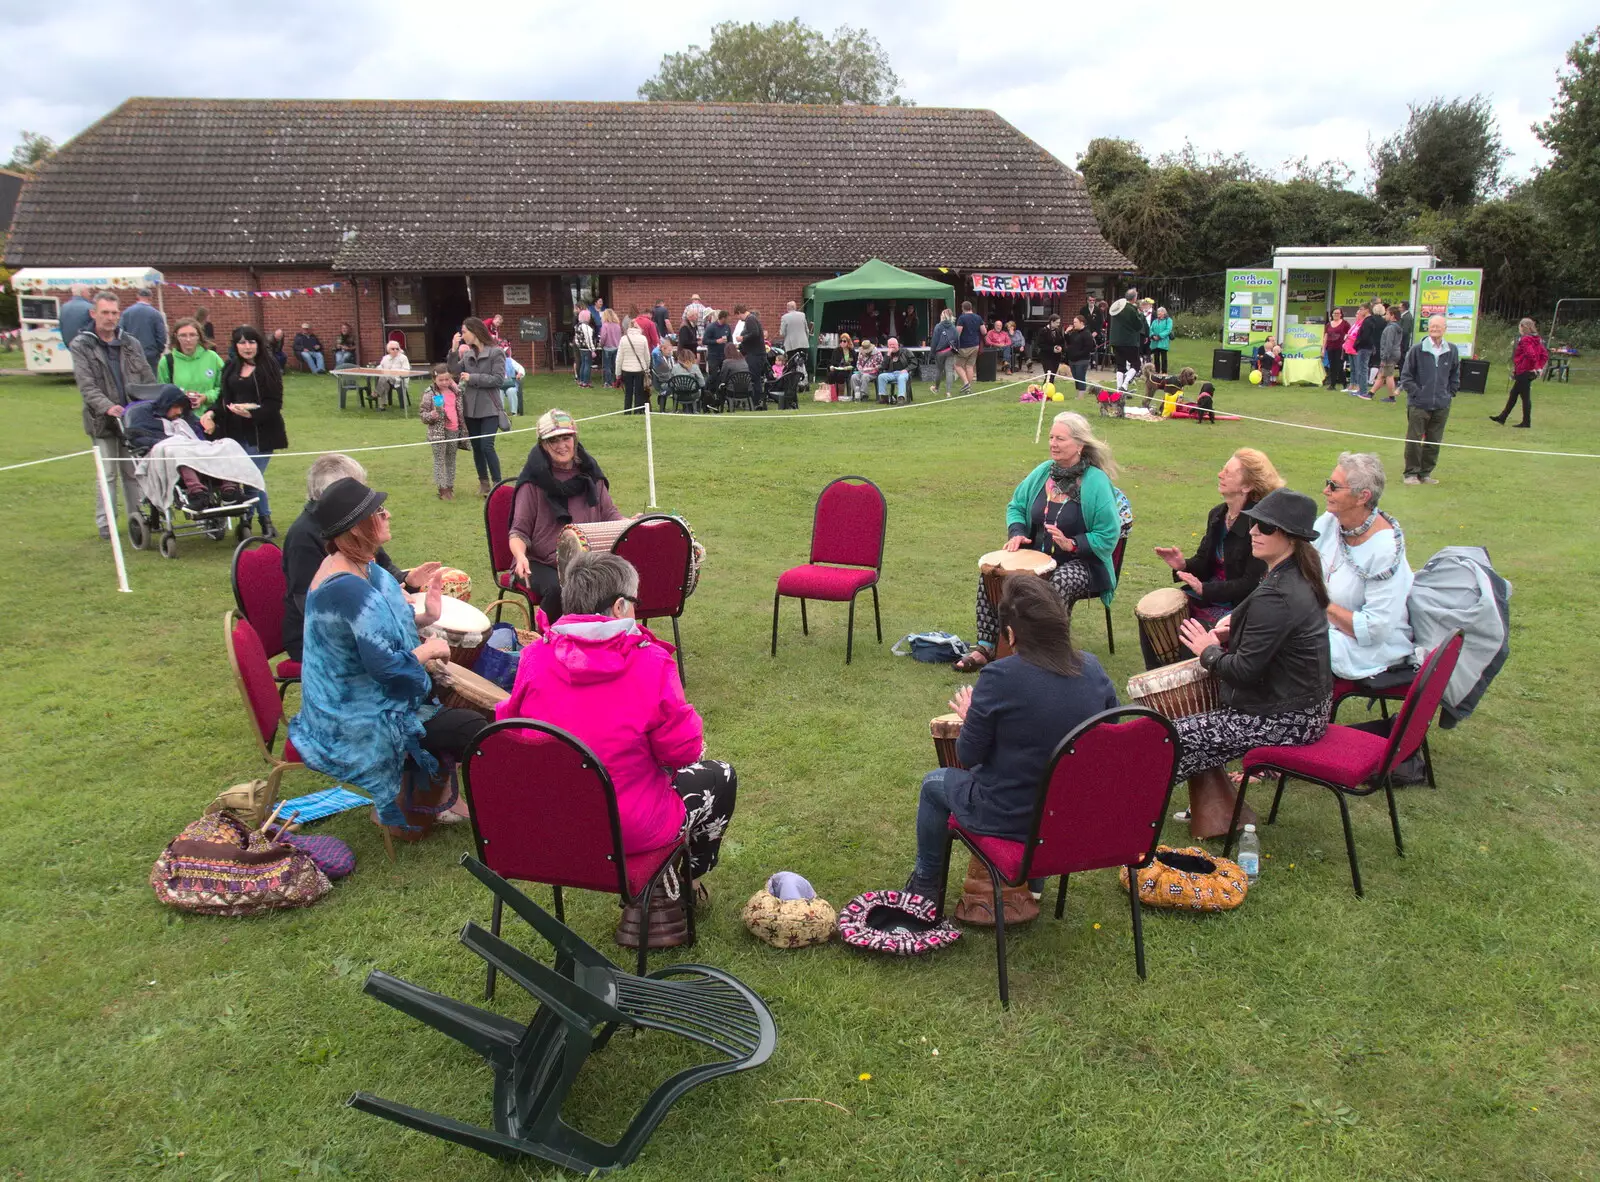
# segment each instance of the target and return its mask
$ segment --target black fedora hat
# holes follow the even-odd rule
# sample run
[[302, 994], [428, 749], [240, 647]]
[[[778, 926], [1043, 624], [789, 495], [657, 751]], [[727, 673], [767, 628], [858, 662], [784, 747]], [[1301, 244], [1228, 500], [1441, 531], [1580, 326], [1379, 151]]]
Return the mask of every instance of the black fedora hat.
[[387, 493], [373, 490], [352, 476], [334, 482], [326, 488], [311, 508], [310, 514], [324, 540], [330, 540], [346, 532], [377, 511], [386, 499]]
[[1256, 504], [1242, 510], [1243, 514], [1258, 522], [1273, 526], [1294, 537], [1308, 541], [1316, 539], [1315, 523], [1318, 513], [1316, 502], [1310, 497], [1287, 488], [1280, 488], [1269, 493]]

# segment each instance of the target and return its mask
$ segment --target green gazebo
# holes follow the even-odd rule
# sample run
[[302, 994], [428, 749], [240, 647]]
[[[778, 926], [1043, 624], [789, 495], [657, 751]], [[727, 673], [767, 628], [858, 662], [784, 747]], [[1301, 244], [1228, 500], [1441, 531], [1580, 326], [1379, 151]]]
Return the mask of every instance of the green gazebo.
[[[829, 303], [863, 300], [943, 300], [947, 306], [955, 308], [954, 287], [896, 267], [877, 259], [872, 259], [852, 272], [806, 286], [804, 290], [806, 315], [809, 322], [820, 329], [825, 309]], [[813, 332], [811, 339], [810, 362], [811, 372], [815, 374], [817, 365], [817, 333]]]

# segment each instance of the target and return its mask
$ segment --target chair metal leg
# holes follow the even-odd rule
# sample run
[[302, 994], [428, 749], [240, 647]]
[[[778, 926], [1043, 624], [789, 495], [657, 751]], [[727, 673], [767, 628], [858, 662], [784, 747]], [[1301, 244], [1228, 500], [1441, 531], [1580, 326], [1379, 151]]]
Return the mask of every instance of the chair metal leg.
[[778, 631], [780, 595], [775, 594], [774, 598], [772, 631], [771, 646], [771, 656], [775, 657]]
[[1115, 655], [1113, 623], [1110, 606], [1103, 605], [1104, 609], [1109, 655]]
[[1003, 1008], [1009, 1009], [1009, 995], [1006, 957], [1005, 924], [1002, 895], [1001, 876], [993, 866], [989, 866], [993, 895], [993, 913], [995, 920], [995, 930], [1000, 1000]]
[[678, 668], [681, 685], [686, 686], [686, 677], [684, 657], [679, 628], [678, 617], [672, 617], [672, 623]]
[[1224, 857], [1231, 855], [1236, 836], [1240, 828], [1239, 824], [1243, 809], [1250, 776], [1247, 772], [1242, 779], [1237, 792], [1235, 804], [1230, 821], [1229, 830], [1225, 838]]
[[1421, 750], [1424, 758], [1426, 775], [1428, 786], [1432, 789], [1437, 789], [1437, 785], [1435, 780], [1434, 771], [1428, 739], [1424, 737]]
[[1405, 856], [1391, 777], [1385, 777], [1385, 790], [1396, 848], [1397, 856], [1401, 857]]
[[641, 905], [641, 914], [636, 974], [642, 978], [647, 972], [647, 959], [650, 917], [650, 907], [657, 882], [654, 879], [647, 883], [639, 901]]
[[953, 832], [947, 831], [942, 869], [937, 893], [935, 915], [939, 918], [943, 918], [945, 914], [945, 899], [947, 892], [950, 861], [955, 839]]
[[883, 642], [877, 585], [873, 584], [871, 588], [873, 600], [875, 625], [878, 643], [881, 645]]
[[799, 601], [802, 623], [802, 628], [803, 636], [809, 636], [806, 600], [802, 597]]
[[1056, 902], [1055, 916], [1058, 920], [1064, 917], [1068, 880], [1069, 875], [1060, 875], [1058, 887], [1058, 894]]
[[[500, 933], [503, 907], [503, 900], [496, 895], [493, 905], [491, 923], [491, 934], [498, 937]], [[489, 1001], [493, 999], [495, 990], [497, 970], [493, 963], [488, 963], [487, 970], [485, 1000]]]
[[1141, 908], [1138, 896], [1138, 875], [1134, 867], [1128, 866], [1129, 884], [1128, 889], [1131, 911], [1131, 918], [1136, 958], [1136, 969], [1141, 981], [1147, 978], [1142, 932], [1142, 919]]
[[1266, 824], [1274, 824], [1279, 810], [1279, 804], [1283, 795], [1287, 778], [1287, 774], [1280, 774], [1271, 809]]
[[1358, 860], [1347, 802], [1344, 793], [1333, 790], [1339, 805], [1347, 849], [1354, 890], [1359, 897], [1364, 895], [1359, 869]]
[[852, 596], [849, 606], [847, 628], [847, 658], [846, 660], [847, 666], [851, 661], [853, 646], [853, 624], [856, 599]]
[[679, 859], [680, 863], [680, 878], [682, 885], [682, 901], [685, 909], [688, 939], [687, 946], [692, 947], [697, 943], [697, 931], [694, 902], [693, 881], [690, 874], [690, 865], [687, 847], [684, 847]]
[[558, 885], [553, 887], [554, 909], [556, 920], [560, 923], [564, 923], [564, 910], [562, 888]]

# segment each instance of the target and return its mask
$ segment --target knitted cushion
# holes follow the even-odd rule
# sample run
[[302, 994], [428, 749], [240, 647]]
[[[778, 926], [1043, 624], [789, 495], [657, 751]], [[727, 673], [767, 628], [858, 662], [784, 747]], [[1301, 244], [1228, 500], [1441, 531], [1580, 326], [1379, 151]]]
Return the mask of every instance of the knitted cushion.
[[900, 956], [920, 955], [954, 943], [963, 933], [948, 920], [937, 918], [935, 902], [922, 896], [897, 890], [867, 891], [851, 900], [839, 914], [838, 927], [843, 941], [849, 946]]

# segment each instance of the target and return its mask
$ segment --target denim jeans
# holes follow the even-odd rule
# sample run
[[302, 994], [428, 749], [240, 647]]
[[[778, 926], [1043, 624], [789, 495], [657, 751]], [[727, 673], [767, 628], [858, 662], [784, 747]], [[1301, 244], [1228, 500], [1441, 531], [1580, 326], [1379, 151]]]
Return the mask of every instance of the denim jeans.
[[885, 397], [887, 383], [891, 380], [897, 381], [897, 396], [902, 398], [906, 395], [909, 376], [908, 371], [898, 371], [890, 372], [886, 371], [877, 374], [877, 391], [880, 398]]
[[616, 364], [617, 348], [606, 348], [602, 351], [602, 380], [605, 385], [612, 385], [616, 379]]
[[[271, 455], [270, 451], [264, 452], [247, 443], [241, 443], [242, 448], [251, 459], [260, 472], [265, 475]], [[261, 518], [270, 518], [270, 505], [265, 487], [256, 491], [258, 502], [255, 511]]]
[[577, 364], [577, 382], [587, 384], [591, 381], [593, 358], [592, 353], [588, 350], [579, 350]]
[[932, 389], [936, 391], [944, 385], [947, 398], [953, 392], [956, 379], [954, 368], [954, 355], [952, 351], [947, 350], [935, 355], [935, 375]]
[[337, 350], [335, 354], [335, 368], [339, 368], [347, 366], [354, 366], [356, 359], [355, 352], [348, 350]]
[[941, 768], [928, 772], [922, 782], [916, 819], [917, 853], [913, 874], [927, 885], [936, 885], [943, 869], [947, 835], [947, 823], [951, 813], [946, 783], [946, 769]]
[[1357, 368], [1356, 381], [1359, 392], [1364, 395], [1369, 393], [1371, 364], [1373, 351], [1369, 349], [1358, 349], [1355, 355]]
[[470, 440], [476, 472], [480, 481], [487, 479], [496, 484], [501, 480], [501, 469], [494, 442], [494, 434], [498, 429], [498, 416], [480, 418], [464, 418]]
[[1010, 367], [1012, 363], [1013, 351], [1013, 347], [1009, 345], [1002, 347], [1002, 353], [1001, 362], [1005, 367]]
[[317, 374], [325, 373], [325, 365], [323, 356], [320, 352], [306, 350], [300, 352], [299, 356], [308, 371]]
[[1080, 395], [1086, 391], [1087, 385], [1087, 376], [1090, 366], [1090, 360], [1069, 362], [1069, 365], [1077, 391]]

